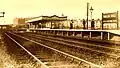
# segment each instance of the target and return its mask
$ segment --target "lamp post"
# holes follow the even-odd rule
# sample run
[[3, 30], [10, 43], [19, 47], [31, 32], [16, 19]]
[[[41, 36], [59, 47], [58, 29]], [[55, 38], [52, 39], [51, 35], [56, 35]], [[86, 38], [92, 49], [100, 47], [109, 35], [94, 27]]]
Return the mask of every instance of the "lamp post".
[[93, 10], [92, 5], [90, 9], [91, 15], [91, 22], [92, 20], [92, 13], [94, 9]]

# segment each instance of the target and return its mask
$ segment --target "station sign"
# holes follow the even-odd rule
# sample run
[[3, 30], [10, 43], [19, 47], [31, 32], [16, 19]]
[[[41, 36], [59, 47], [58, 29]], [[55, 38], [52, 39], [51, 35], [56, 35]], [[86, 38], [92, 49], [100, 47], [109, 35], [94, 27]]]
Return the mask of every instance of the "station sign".
[[116, 23], [117, 25], [117, 30], [119, 28], [118, 15], [118, 10], [117, 12], [109, 13], [102, 13], [102, 30], [103, 28], [104, 23], [109, 23], [107, 24]]

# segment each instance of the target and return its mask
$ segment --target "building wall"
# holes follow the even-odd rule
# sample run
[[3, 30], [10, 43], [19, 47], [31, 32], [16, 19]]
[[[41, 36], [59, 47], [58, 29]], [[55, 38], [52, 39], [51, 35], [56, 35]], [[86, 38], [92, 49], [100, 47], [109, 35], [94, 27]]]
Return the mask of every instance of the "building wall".
[[14, 24], [17, 25], [25, 24], [25, 18], [15, 18], [14, 20]]

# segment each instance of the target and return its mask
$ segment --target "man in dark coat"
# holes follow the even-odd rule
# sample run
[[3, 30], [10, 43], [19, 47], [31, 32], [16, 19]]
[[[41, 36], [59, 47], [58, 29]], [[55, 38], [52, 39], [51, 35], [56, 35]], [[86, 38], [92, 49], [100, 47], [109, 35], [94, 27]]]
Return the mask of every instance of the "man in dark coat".
[[94, 25], [95, 23], [93, 18], [91, 24], [91, 29], [94, 29]]
[[85, 19], [83, 19], [83, 29], [85, 29], [85, 23], [86, 25]]
[[73, 29], [73, 20], [71, 20], [70, 27], [70, 29]]

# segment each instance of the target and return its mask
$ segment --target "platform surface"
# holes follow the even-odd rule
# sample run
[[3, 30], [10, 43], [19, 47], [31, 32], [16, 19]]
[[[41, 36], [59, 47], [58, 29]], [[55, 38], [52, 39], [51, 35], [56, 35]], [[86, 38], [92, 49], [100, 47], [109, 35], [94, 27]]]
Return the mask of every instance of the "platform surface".
[[37, 29], [31, 29], [34, 30], [51, 30], [64, 31], [88, 31], [101, 32], [109, 32], [115, 34], [120, 35], [120, 30], [89, 30], [77, 29], [54, 29], [42, 28], [43, 29], [39, 28]]

